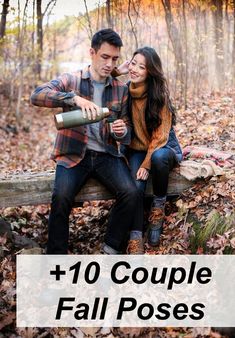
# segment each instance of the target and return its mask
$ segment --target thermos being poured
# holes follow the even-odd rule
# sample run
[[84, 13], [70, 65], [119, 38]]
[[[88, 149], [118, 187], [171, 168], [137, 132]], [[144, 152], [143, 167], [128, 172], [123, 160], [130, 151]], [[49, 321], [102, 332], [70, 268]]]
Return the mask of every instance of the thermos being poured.
[[96, 119], [91, 119], [91, 121], [88, 117], [84, 117], [81, 109], [79, 109], [68, 112], [61, 113], [54, 116], [56, 128], [59, 130], [62, 129], [70, 128], [79, 126], [98, 122], [111, 114], [108, 108], [104, 107], [105, 108], [100, 108], [100, 114], [96, 116]]

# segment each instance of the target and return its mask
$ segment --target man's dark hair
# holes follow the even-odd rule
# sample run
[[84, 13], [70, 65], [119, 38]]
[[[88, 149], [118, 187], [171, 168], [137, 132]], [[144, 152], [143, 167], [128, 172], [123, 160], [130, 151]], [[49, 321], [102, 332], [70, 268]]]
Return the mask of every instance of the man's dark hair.
[[108, 42], [107, 43], [116, 47], [122, 47], [123, 45], [122, 41], [120, 37], [116, 32], [111, 29], [102, 29], [94, 34], [92, 38], [91, 45], [91, 47], [95, 49], [97, 51], [101, 46], [104, 42]]

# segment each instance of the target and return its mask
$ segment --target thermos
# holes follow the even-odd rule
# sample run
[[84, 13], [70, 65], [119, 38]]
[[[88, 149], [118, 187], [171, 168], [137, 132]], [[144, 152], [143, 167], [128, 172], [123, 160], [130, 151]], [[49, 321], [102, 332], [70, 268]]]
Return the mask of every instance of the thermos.
[[107, 120], [107, 122], [109, 127], [109, 131], [112, 135], [114, 133], [113, 130], [113, 126], [112, 126], [114, 121], [118, 118], [114, 117], [110, 116], [112, 117], [108, 117]]
[[109, 109], [105, 107], [104, 108], [100, 108], [100, 112], [99, 116], [97, 115], [95, 120], [91, 119], [91, 120], [86, 117], [83, 116], [83, 113], [81, 109], [73, 110], [73, 111], [56, 114], [54, 117], [57, 130], [75, 127], [87, 124], [95, 123], [101, 120], [110, 115]]

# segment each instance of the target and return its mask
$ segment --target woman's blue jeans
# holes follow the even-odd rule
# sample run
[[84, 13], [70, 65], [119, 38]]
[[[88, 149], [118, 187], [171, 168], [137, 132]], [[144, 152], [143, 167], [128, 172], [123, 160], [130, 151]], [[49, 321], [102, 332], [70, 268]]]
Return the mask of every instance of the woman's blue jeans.
[[73, 206], [75, 197], [87, 179], [91, 176], [96, 178], [108, 188], [116, 197], [116, 201], [111, 211], [108, 223], [107, 232], [105, 238], [105, 243], [120, 252], [130, 230], [142, 230], [143, 226], [143, 217], [142, 192], [138, 191], [134, 181], [131, 176], [130, 171], [124, 160], [105, 153], [101, 153], [93, 151], [87, 151], [83, 160], [77, 165], [69, 169], [57, 164], [54, 189], [52, 197], [51, 210], [49, 218], [49, 225], [47, 251], [48, 254], [66, 254], [68, 250], [69, 230], [69, 216]]
[[[174, 151], [170, 149], [165, 147], [160, 148], [154, 151], [151, 157], [151, 172], [152, 176], [153, 192], [155, 196], [161, 197], [165, 197], [167, 193], [168, 184], [170, 171], [172, 170], [176, 163]], [[140, 180], [136, 180], [136, 174], [141, 164], [144, 160], [146, 155], [146, 151], [137, 151], [130, 149], [128, 151], [128, 158], [132, 176], [135, 180], [136, 185], [139, 190], [144, 192], [146, 188], [147, 181]]]

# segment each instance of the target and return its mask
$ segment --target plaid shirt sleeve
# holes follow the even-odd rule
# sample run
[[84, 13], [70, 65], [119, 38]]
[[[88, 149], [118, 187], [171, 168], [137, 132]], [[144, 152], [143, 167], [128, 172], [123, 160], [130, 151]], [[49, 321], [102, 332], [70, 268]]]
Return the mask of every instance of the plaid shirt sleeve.
[[63, 107], [68, 104], [69, 101], [64, 101], [72, 98], [76, 95], [73, 90], [74, 78], [72, 74], [64, 73], [59, 77], [51, 81], [40, 86], [35, 89], [31, 96], [31, 102], [33, 105], [51, 108]]

